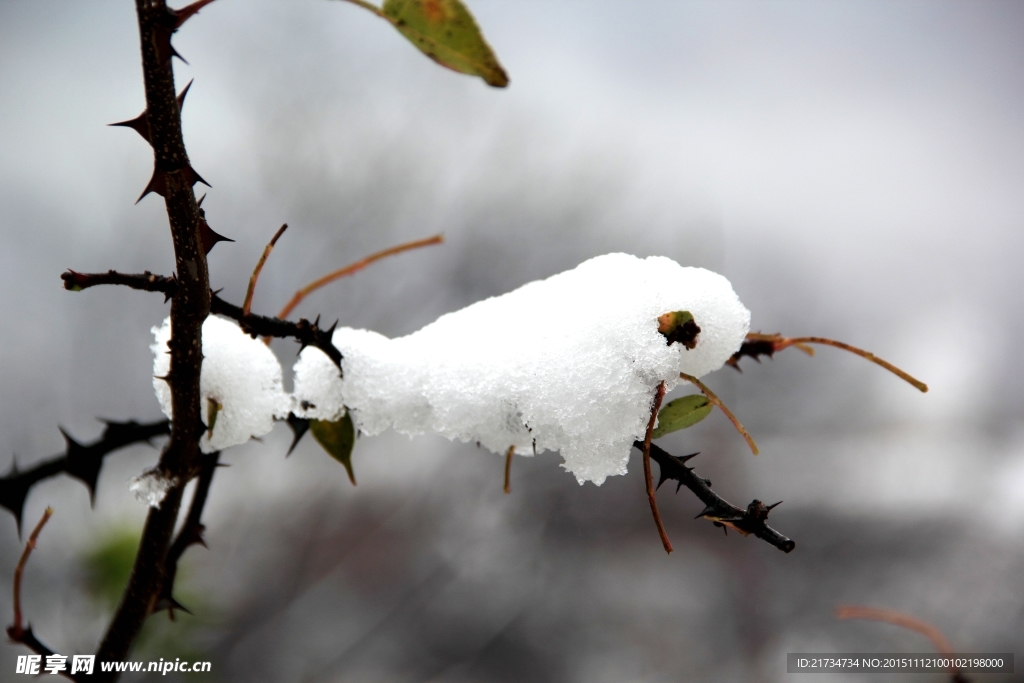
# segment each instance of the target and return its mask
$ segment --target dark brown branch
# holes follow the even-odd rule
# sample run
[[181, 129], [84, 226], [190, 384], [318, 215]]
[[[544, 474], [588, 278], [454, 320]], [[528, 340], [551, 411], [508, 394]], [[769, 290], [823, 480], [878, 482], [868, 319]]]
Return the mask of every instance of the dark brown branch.
[[319, 328], [319, 316], [312, 323], [304, 318], [296, 322], [292, 322], [272, 317], [253, 314], [245, 315], [240, 307], [233, 305], [214, 295], [211, 312], [236, 320], [244, 331], [255, 337], [260, 336], [282, 338], [292, 338], [299, 342], [301, 347], [313, 346], [324, 352], [340, 370], [341, 366], [342, 354], [331, 341], [336, 323], [329, 329]]
[[73, 291], [80, 291], [97, 285], [120, 285], [139, 290], [164, 293], [166, 301], [173, 297], [177, 291], [177, 282], [174, 276], [168, 277], [151, 273], [147, 271], [140, 274], [126, 274], [111, 270], [105, 273], [80, 273], [70, 269], [61, 275], [66, 290]]
[[[676, 457], [668, 453], [654, 444], [650, 445], [650, 455], [659, 465], [661, 472], [659, 485], [668, 479], [678, 480], [680, 486], [687, 486], [706, 506], [698, 516], [712, 521], [715, 525], [726, 529], [731, 528], [745, 535], [752, 534], [787, 553], [795, 549], [795, 542], [768, 526], [766, 522], [769, 511], [779, 503], [767, 507], [756, 498], [744, 509], [738, 508], [722, 498], [711, 489], [711, 482], [696, 475], [692, 468], [685, 466], [686, 461], [695, 456]], [[644, 444], [636, 440], [633, 446], [643, 452]]]
[[164, 583], [160, 598], [155, 607], [155, 611], [167, 609], [170, 617], [173, 621], [175, 609], [188, 612], [188, 610], [174, 599], [173, 592], [179, 560], [189, 546], [197, 544], [206, 546], [203, 536], [205, 529], [201, 519], [215, 471], [219, 465], [219, 452], [203, 455], [195, 491], [185, 521], [167, 554]]
[[[331, 341], [334, 327], [323, 329], [319, 327], [319, 317], [314, 323], [304, 319], [294, 322], [250, 313], [246, 315], [242, 308], [228, 302], [213, 293], [209, 312], [236, 320], [244, 331], [254, 336], [292, 338], [299, 342], [302, 348], [313, 346], [324, 352], [341, 369], [342, 355]], [[176, 278], [155, 275], [147, 271], [141, 274], [124, 274], [112, 270], [105, 273], [81, 273], [70, 270], [61, 275], [65, 288], [71, 291], [79, 291], [98, 285], [121, 285], [144, 291], [158, 292], [172, 298], [176, 295], [178, 284]]]
[[170, 434], [170, 426], [167, 420], [148, 423], [138, 423], [133, 420], [126, 422], [108, 422], [100, 438], [89, 444], [78, 443], [62, 430], [67, 444], [65, 453], [20, 472], [13, 468], [10, 474], [0, 479], [0, 504], [14, 514], [20, 531], [24, 502], [32, 486], [42, 480], [62, 473], [66, 473], [82, 481], [89, 488], [90, 496], [94, 496], [98, 476], [105, 456], [114, 451], [135, 443], [148, 442], [155, 437]]
[[[167, 380], [171, 390], [171, 404], [174, 417], [170, 439], [157, 466], [162, 474], [175, 482], [160, 506], [149, 512], [127, 588], [96, 655], [99, 661], [124, 660], [162, 590], [166, 559], [185, 484], [195, 474], [200, 454], [198, 444], [203, 428], [200, 401], [200, 376], [202, 360], [202, 325], [210, 311], [211, 296], [206, 257], [200, 230], [200, 211], [191, 186], [200, 179], [191, 166], [182, 137], [180, 110], [176, 97], [171, 57], [175, 54], [170, 39], [179, 24], [178, 15], [166, 6], [165, 0], [136, 0], [148, 125], [154, 156], [154, 174], [147, 189], [162, 190], [175, 254], [176, 286], [171, 305], [170, 369]], [[97, 672], [96, 681], [115, 681], [117, 672]]]

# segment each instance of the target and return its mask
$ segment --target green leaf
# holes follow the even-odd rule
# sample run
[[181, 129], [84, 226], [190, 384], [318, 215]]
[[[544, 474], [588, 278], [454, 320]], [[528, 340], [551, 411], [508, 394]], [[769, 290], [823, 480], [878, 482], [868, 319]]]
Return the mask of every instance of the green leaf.
[[672, 401], [662, 408], [658, 416], [658, 426], [653, 430], [652, 437], [656, 439], [673, 432], [693, 426], [705, 418], [712, 411], [713, 406], [706, 396], [699, 394], [692, 394]]
[[336, 421], [310, 420], [309, 425], [309, 430], [317, 441], [329, 455], [341, 463], [345, 468], [352, 484], [356, 485], [351, 459], [352, 452], [355, 440], [355, 430], [350, 416], [347, 412], [343, 417]]
[[386, 19], [423, 53], [441, 65], [458, 72], [481, 77], [487, 84], [496, 87], [506, 87], [509, 82], [508, 76], [484, 38], [473, 16], [460, 0], [385, 0], [382, 9], [363, 0], [348, 0]]
[[220, 411], [223, 407], [219, 402], [211, 398], [207, 398], [208, 406], [208, 421], [209, 423], [207, 431], [207, 439], [212, 438], [213, 431]]

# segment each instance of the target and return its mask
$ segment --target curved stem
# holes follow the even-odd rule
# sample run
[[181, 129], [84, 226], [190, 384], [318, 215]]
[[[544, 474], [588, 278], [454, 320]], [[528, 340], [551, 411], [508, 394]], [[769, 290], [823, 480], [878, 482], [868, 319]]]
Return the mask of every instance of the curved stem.
[[8, 631], [11, 638], [17, 640], [25, 633], [22, 624], [21, 597], [21, 583], [25, 566], [37, 543], [38, 538], [43, 528], [53, 514], [53, 508], [47, 507], [39, 522], [31, 533], [15, 570], [13, 584], [13, 624]]
[[376, 261], [406, 251], [443, 242], [443, 235], [439, 234], [428, 238], [391, 247], [366, 257], [345, 267], [319, 278], [298, 291], [280, 312], [277, 317], [283, 320], [298, 306], [305, 297], [314, 291], [338, 279], [355, 273]]
[[278, 240], [288, 227], [288, 224], [283, 224], [278, 230], [265, 248], [256, 266], [250, 279], [245, 299], [242, 307], [244, 315], [249, 315], [255, 288], [262, 269], [266, 261]]
[[715, 405], [720, 408], [746, 441], [751, 450], [754, 455], [759, 455], [758, 447], [750, 435], [740, 422], [711, 389], [707, 387], [702, 381], [695, 377], [684, 373], [680, 373], [680, 377], [692, 383], [699, 388], [704, 395]]
[[666, 553], [671, 553], [673, 548], [663, 524], [657, 504], [655, 489], [653, 482], [650, 459], [652, 435], [659, 410], [666, 391], [665, 383], [661, 382], [658, 387], [653, 404], [650, 418], [642, 448], [645, 483], [650, 506], [654, 520]]

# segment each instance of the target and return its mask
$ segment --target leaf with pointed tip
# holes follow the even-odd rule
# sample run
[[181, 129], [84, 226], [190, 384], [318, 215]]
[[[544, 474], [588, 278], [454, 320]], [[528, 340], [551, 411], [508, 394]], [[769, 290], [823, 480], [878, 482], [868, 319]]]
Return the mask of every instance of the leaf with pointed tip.
[[315, 420], [310, 420], [309, 430], [317, 441], [329, 455], [340, 462], [345, 468], [352, 485], [356, 484], [351, 461], [351, 457], [355, 439], [355, 431], [350, 415], [347, 413], [337, 421]]
[[506, 87], [509, 82], [508, 77], [493, 51], [484, 38], [473, 16], [460, 0], [385, 0], [381, 8], [362, 1], [356, 3], [385, 18], [416, 47], [434, 61], [457, 72], [479, 76], [489, 85], [496, 87]]
[[694, 394], [670, 401], [658, 414], [658, 425], [652, 433], [652, 438], [659, 438], [673, 432], [693, 426], [705, 418], [713, 410], [713, 405], [704, 394]]

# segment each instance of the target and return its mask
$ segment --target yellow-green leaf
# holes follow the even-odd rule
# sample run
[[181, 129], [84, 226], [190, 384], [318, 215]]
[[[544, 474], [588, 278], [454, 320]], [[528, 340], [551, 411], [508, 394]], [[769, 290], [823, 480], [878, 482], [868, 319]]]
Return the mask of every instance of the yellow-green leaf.
[[350, 416], [347, 412], [343, 417], [336, 421], [310, 420], [309, 425], [309, 430], [317, 441], [329, 455], [340, 462], [345, 468], [352, 484], [356, 485], [351, 459], [352, 452], [355, 440], [355, 430]]
[[209, 423], [207, 431], [207, 439], [212, 438], [212, 436], [219, 413], [224, 406], [212, 398], [208, 398], [208, 421]]
[[673, 432], [690, 427], [704, 419], [712, 411], [713, 406], [706, 396], [699, 394], [693, 394], [672, 401], [662, 408], [658, 416], [658, 426], [653, 430], [652, 438], [657, 438]]
[[381, 9], [363, 0], [349, 0], [386, 19], [423, 53], [438, 63], [455, 71], [480, 77], [488, 84], [495, 87], [508, 86], [509, 78], [484, 38], [473, 16], [460, 0], [385, 0]]

